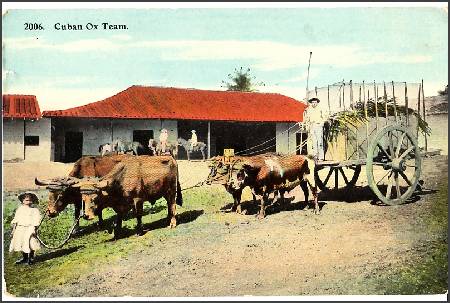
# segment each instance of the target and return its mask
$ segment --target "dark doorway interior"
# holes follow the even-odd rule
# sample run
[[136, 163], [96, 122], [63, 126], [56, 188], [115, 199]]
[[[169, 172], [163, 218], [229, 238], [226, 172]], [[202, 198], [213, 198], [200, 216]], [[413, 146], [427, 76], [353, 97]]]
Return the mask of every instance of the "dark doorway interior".
[[141, 143], [144, 148], [144, 154], [149, 154], [150, 149], [149, 151], [148, 144], [150, 139], [154, 139], [154, 137], [153, 130], [134, 130], [133, 133], [133, 141]]
[[66, 132], [65, 137], [65, 162], [74, 162], [78, 160], [78, 159], [82, 157], [83, 136], [83, 132]]

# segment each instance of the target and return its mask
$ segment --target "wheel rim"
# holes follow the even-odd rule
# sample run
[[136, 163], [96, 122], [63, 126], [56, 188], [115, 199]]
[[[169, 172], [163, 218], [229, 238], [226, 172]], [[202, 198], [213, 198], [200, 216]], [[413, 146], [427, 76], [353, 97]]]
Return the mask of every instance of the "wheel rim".
[[397, 205], [405, 202], [413, 193], [418, 183], [421, 172], [421, 157], [416, 138], [405, 128], [399, 125], [395, 125], [386, 127], [379, 131], [371, 143], [368, 150], [366, 167], [369, 186], [379, 199], [386, 204], [391, 205]]
[[332, 188], [338, 189], [341, 184], [345, 187], [351, 187], [355, 185], [360, 173], [361, 169], [361, 165], [357, 165], [353, 166], [340, 167], [326, 166], [315, 166], [314, 173], [315, 181], [320, 190], [324, 190]]

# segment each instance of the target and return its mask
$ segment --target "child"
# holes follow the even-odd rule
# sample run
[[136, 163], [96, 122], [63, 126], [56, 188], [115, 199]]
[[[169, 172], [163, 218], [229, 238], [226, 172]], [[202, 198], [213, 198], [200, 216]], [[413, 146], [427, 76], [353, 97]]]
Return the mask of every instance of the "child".
[[38, 208], [33, 207], [33, 204], [38, 204], [38, 197], [33, 193], [27, 192], [19, 195], [18, 198], [21, 202], [21, 205], [16, 210], [14, 218], [11, 223], [13, 227], [12, 234], [12, 238], [9, 250], [10, 252], [17, 251], [22, 251], [23, 258], [16, 261], [16, 264], [20, 264], [25, 263], [29, 265], [33, 264], [34, 251], [40, 249], [40, 245], [36, 235], [37, 227], [40, 225], [41, 215]]

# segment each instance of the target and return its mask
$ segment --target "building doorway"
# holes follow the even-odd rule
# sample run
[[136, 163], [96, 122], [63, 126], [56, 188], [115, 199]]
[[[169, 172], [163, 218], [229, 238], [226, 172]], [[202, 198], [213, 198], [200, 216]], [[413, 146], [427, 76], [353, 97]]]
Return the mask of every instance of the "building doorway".
[[65, 162], [74, 162], [81, 158], [82, 157], [83, 143], [83, 133], [81, 132], [66, 132], [65, 137]]
[[153, 130], [134, 130], [133, 133], [133, 141], [135, 142], [139, 142], [144, 148], [145, 152], [143, 153], [148, 154], [149, 154], [149, 147], [148, 149], [149, 140], [154, 138]]

